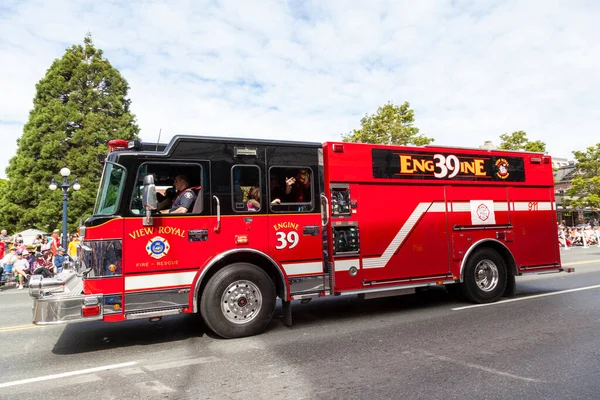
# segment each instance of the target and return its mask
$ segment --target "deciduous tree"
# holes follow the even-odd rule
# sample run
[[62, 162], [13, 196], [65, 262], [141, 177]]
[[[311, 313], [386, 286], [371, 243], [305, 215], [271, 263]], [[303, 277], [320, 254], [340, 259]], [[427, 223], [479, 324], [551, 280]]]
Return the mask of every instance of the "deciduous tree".
[[513, 150], [522, 151], [537, 152], [546, 153], [546, 144], [539, 140], [534, 141], [530, 141], [527, 137], [526, 132], [522, 131], [516, 131], [509, 134], [507, 133], [500, 135], [501, 142], [500, 149], [505, 150]]
[[400, 106], [390, 103], [378, 108], [377, 112], [371, 115], [367, 115], [361, 119], [361, 127], [343, 136], [343, 140], [347, 142], [357, 142], [377, 144], [402, 145], [415, 145], [419, 146], [428, 144], [433, 142], [434, 138], [429, 138], [419, 134], [419, 129], [414, 126], [414, 112], [407, 101]]
[[594, 146], [590, 146], [584, 151], [574, 151], [573, 153], [577, 162], [578, 173], [575, 174], [571, 182], [571, 187], [567, 190], [567, 194], [570, 198], [567, 203], [571, 206], [600, 208], [600, 142]]
[[59, 170], [65, 166], [72, 171], [70, 180], [77, 178], [82, 186], [79, 192], [69, 191], [69, 228], [74, 229], [78, 220], [91, 214], [102, 168], [96, 157], [107, 152], [107, 140], [112, 139], [136, 139], [139, 129], [130, 110], [130, 101], [127, 97], [129, 87], [126, 81], [94, 45], [90, 35], [86, 35], [83, 45], [75, 45], [67, 49], [62, 58], [55, 60], [37, 85], [32, 109], [22, 135], [17, 141], [18, 146], [17, 153], [10, 161], [7, 170], [8, 181], [0, 204], [0, 225], [12, 229], [21, 229], [33, 227], [49, 230], [59, 226], [62, 216], [62, 190], [50, 191], [47, 186], [52, 178], [60, 179]]

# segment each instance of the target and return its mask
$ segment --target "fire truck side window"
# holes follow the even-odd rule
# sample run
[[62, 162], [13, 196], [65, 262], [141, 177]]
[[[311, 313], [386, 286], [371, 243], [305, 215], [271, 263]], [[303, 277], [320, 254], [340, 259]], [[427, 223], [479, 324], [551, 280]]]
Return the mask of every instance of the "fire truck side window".
[[261, 191], [262, 191], [260, 175], [260, 167], [252, 165], [234, 165], [231, 171], [232, 191], [232, 208], [235, 213], [258, 212], [262, 210]]
[[[188, 188], [191, 188], [196, 196], [196, 201], [202, 201], [202, 166], [195, 164], [161, 163], [144, 163], [140, 167], [138, 172], [131, 205], [132, 214], [143, 215], [143, 207], [141, 197], [144, 177], [148, 175], [153, 175], [159, 204], [158, 210], [170, 209], [178, 195], [184, 194], [185, 190], [178, 193], [174, 184], [175, 178], [182, 175], [188, 179]], [[194, 202], [188, 209], [188, 213], [201, 213], [203, 208], [196, 206]]]
[[271, 167], [269, 171], [269, 199], [271, 211], [276, 212], [311, 212], [314, 208], [312, 193], [313, 173], [310, 168], [300, 166], [298, 167]]

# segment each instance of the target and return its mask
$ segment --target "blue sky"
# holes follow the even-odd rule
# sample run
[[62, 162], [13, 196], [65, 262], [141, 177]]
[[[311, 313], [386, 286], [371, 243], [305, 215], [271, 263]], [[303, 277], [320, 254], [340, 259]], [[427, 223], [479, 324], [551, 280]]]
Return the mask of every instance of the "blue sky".
[[0, 149], [0, 178], [16, 150], [16, 143], [31, 108], [36, 85], [54, 59], [62, 56], [66, 47], [81, 42], [87, 31], [91, 32], [96, 45], [129, 82], [132, 111], [136, 114], [143, 140], [155, 141], [161, 128], [163, 142], [178, 133], [320, 141], [335, 140], [359, 125], [360, 118], [388, 101], [399, 103], [409, 101], [415, 111], [416, 125], [437, 144], [477, 147], [487, 139], [497, 143], [500, 133], [525, 130], [531, 140], [545, 140], [551, 155], [571, 158], [571, 152], [598, 143], [597, 128], [600, 122], [600, 73], [600, 29], [598, 4], [592, 1], [324, 1], [100, 1], [70, 1], [4, 0], [0, 10], [0, 136], [5, 144]]

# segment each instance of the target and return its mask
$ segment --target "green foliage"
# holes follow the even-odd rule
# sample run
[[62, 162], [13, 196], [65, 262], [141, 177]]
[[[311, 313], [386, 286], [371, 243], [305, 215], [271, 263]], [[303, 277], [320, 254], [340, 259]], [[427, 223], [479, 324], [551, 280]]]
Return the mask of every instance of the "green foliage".
[[70, 182], [77, 178], [81, 186], [81, 191], [69, 190], [69, 230], [73, 230], [80, 219], [91, 215], [102, 169], [97, 156], [108, 152], [107, 141], [111, 139], [136, 139], [139, 131], [134, 115], [130, 113], [130, 100], [126, 98], [129, 87], [126, 81], [120, 74], [103, 56], [103, 51], [94, 47], [91, 37], [87, 34], [82, 45], [75, 45], [67, 49], [63, 57], [54, 61], [43, 78], [38, 82], [28, 122], [24, 126], [22, 137], [17, 140], [18, 148], [16, 156], [12, 158], [6, 171], [9, 181], [7, 185], [0, 185], [0, 226], [12, 231], [34, 227], [48, 231], [60, 226], [62, 218], [62, 190], [51, 191], [47, 188], [51, 179], [62, 179], [59, 174], [60, 168], [67, 167], [71, 170]]
[[546, 153], [546, 144], [540, 140], [532, 141], [528, 140], [526, 132], [522, 131], [516, 131], [508, 135], [507, 133], [500, 135], [501, 142], [500, 149], [505, 150], [513, 150], [520, 151], [537, 152]]
[[345, 142], [356, 142], [376, 144], [403, 145], [413, 145], [422, 146], [433, 142], [434, 138], [429, 138], [419, 134], [419, 129], [413, 126], [414, 120], [414, 112], [410, 107], [409, 102], [405, 102], [399, 106], [389, 103], [379, 108], [375, 114], [367, 115], [361, 119], [361, 128], [354, 130], [347, 135], [342, 136]]
[[587, 206], [596, 208], [600, 208], [600, 142], [594, 146], [589, 147], [584, 151], [574, 151], [573, 153], [577, 161], [578, 172], [571, 181], [571, 186], [567, 191], [567, 195], [572, 198], [567, 201], [568, 206], [583, 207]]

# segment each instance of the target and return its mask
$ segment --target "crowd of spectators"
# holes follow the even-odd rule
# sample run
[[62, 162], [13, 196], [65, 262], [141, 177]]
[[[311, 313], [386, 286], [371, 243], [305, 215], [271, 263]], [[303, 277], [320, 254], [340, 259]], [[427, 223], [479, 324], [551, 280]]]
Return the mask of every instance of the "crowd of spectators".
[[600, 247], [600, 227], [597, 217], [592, 220], [586, 221], [586, 222], [577, 226], [568, 227], [564, 221], [557, 225], [559, 246], [565, 250], [569, 250], [572, 246], [581, 246], [583, 247], [595, 245]]
[[51, 235], [38, 234], [31, 244], [25, 245], [23, 237], [19, 234], [9, 236], [6, 230], [1, 230], [0, 235], [0, 291], [2, 286], [14, 284], [20, 291], [31, 275], [41, 275], [45, 277], [51, 277], [62, 271], [64, 263], [76, 260], [79, 238], [77, 234], [70, 235], [68, 243], [68, 249], [63, 248], [61, 244], [60, 231], [55, 229]]

